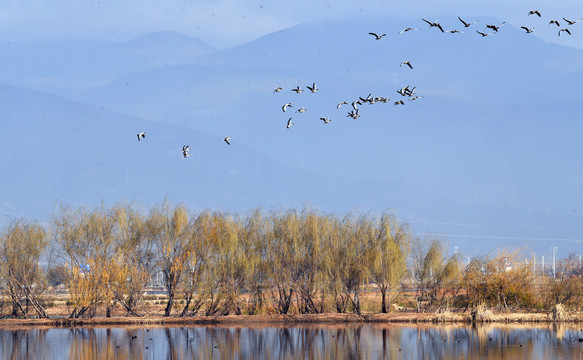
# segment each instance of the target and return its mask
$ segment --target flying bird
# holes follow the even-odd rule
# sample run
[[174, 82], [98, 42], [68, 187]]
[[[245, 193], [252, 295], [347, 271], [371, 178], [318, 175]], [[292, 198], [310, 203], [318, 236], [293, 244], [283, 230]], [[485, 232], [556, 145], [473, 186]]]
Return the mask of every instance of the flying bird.
[[526, 33], [532, 33], [534, 28], [535, 27], [531, 28], [530, 28], [523, 26], [520, 27], [526, 31]]
[[319, 90], [316, 86], [316, 83], [313, 83], [312, 87], [308, 86], [305, 86], [313, 93], [317, 92]]
[[191, 149], [190, 148], [188, 145], [183, 145], [182, 154], [183, 152], [183, 158], [186, 158], [190, 156], [191, 155], [190, 152]]
[[399, 34], [405, 33], [405, 32], [414, 30], [418, 30], [420, 29], [409, 27], [404, 29], [400, 31], [399, 30]]
[[563, 20], [567, 22], [569, 24], [567, 25], [572, 25], [576, 23], [581, 21], [583, 19], [574, 20], [576, 21], [571, 21], [563, 17]]
[[138, 141], [140, 141], [140, 140], [145, 138], [146, 136], [146, 132], [141, 132], [137, 134]]
[[484, 33], [479, 31], [475, 31], [483, 37], [485, 37], [489, 35], [494, 35], [494, 33]]
[[558, 27], [560, 27], [560, 22], [559, 24], [558, 20], [553, 19], [549, 21], [549, 25], [554, 24]]
[[361, 105], [363, 104], [359, 101], [361, 100], [356, 100], [352, 102], [352, 108], [353, 106], [354, 110], [358, 110], [357, 106], [355, 105], [359, 104], [357, 105]]
[[299, 94], [300, 93], [304, 91], [304, 90], [299, 87], [301, 86], [297, 86], [297, 87], [291, 90], [292, 91], [293, 91]]
[[445, 32], [451, 33], [453, 34], [458, 33], [462, 33], [462, 34], [466, 32], [455, 29], [452, 29], [454, 30], [446, 30]]
[[412, 96], [416, 88], [417, 87], [413, 87], [413, 89], [410, 89], [408, 85], [396, 91], [403, 96]]
[[394, 102], [394, 106], [400, 105], [404, 105], [404, 104], [403, 100], [399, 100], [399, 101]]
[[308, 110], [309, 109], [307, 109], [303, 107], [302, 107], [298, 109], [297, 112], [302, 113]]
[[377, 35], [376, 33], [370, 32], [368, 33], [376, 38], [375, 39], [375, 40], [379, 40], [383, 37], [387, 35], [385, 34]]
[[360, 117], [358, 108], [356, 111], [352, 110], [348, 113], [347, 117], [353, 117], [351, 118], [356, 119]]
[[283, 89], [283, 88], [279, 86], [275, 89], [274, 89], [273, 93], [276, 93], [282, 91]]
[[531, 10], [533, 11], [529, 11], [528, 16], [533, 15], [538, 15], [536, 16], [541, 17], [541, 15], [539, 11], [537, 10]]
[[286, 112], [287, 107], [293, 107], [292, 103], [290, 102], [291, 103], [287, 103], [282, 106], [283, 113], [284, 112]]
[[505, 22], [502, 22], [500, 25], [496, 26], [497, 25], [492, 25], [488, 24], [487, 23], [486, 28], [492, 29], [493, 31], [498, 32], [499, 28], [505, 24]]
[[422, 96], [414, 96], [410, 98], [409, 97], [409, 101], [413, 101], [417, 99], [424, 97]]
[[328, 124], [330, 122], [332, 122], [330, 121], [332, 120], [327, 117], [321, 117], [320, 120], [322, 120], [324, 124]]
[[425, 19], [422, 19], [422, 20], [430, 25], [430, 27], [435, 27], [439, 28], [442, 33], [444, 32], [444, 31], [441, 25], [438, 23], [439, 19], [433, 22], [431, 22]]
[[410, 69], [414, 69], [413, 68], [411, 64], [410, 61], [406, 61], [408, 60], [404, 61], [400, 64], [400, 68], [401, 67], [404, 65], [408, 65], [406, 66], [410, 67]]
[[232, 139], [230, 138], [232, 137], [228, 136], [224, 138], [224, 141], [229, 145], [231, 145], [230, 140]]
[[337, 105], [337, 109], [339, 109], [342, 105], [347, 104], [349, 104], [345, 101], [342, 101]]
[[561, 34], [561, 32], [565, 32], [570, 35], [571, 35], [571, 32], [568, 30], [570, 29], [564, 28], [560, 30], [559, 29], [558, 36], [562, 35]]
[[370, 102], [372, 99], [371, 95], [372, 95], [370, 92], [366, 98], [359, 97], [359, 102], [358, 102], [360, 105], [360, 102]]
[[288, 129], [293, 125], [294, 125], [296, 124], [292, 122], [292, 119], [291, 116], [287, 122], [287, 124], [286, 128]]
[[457, 18], [461, 21], [464, 26], [464, 27], [468, 27], [472, 25], [473, 24], [478, 23], [476, 22], [467, 22], [462, 19], [459, 17]]

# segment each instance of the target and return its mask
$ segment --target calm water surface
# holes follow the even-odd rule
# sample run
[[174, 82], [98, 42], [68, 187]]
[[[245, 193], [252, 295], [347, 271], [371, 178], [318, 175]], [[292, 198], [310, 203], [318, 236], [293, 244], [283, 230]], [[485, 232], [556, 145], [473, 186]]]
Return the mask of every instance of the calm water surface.
[[139, 328], [133, 327], [51, 329], [0, 330], [0, 358], [5, 359], [467, 359], [583, 359], [583, 332], [580, 326], [569, 325], [532, 327], [518, 326], [404, 326], [367, 324], [363, 325], [295, 326], [291, 327], [265, 326], [242, 327], [208, 326]]

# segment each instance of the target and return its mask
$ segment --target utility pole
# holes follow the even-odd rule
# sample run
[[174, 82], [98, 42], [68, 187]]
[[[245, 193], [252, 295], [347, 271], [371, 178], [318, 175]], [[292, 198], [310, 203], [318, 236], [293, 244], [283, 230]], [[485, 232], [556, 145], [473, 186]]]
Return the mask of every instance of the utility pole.
[[471, 260], [472, 256], [466, 256], [467, 258], [467, 263], [468, 267], [470, 263], [470, 258]]
[[553, 253], [553, 278], [556, 278], [556, 274], [555, 259], [556, 251], [557, 253], [558, 249], [556, 246], [551, 247], [551, 249]]
[[545, 255], [541, 255], [542, 259], [542, 273], [544, 277], [545, 271], [545, 265], [544, 261]]
[[536, 282], [536, 255], [537, 254], [533, 253], [533, 277], [535, 284]]
[[581, 263], [582, 259], [581, 261], [582, 255], [577, 255], [579, 258], [579, 265], [581, 265]]

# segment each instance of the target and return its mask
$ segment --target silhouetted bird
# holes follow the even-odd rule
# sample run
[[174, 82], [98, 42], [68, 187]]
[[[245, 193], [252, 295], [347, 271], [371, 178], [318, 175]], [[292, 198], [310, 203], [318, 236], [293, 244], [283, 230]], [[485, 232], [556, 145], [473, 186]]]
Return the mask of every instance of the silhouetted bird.
[[387, 35], [385, 34], [377, 35], [376, 33], [370, 32], [369, 34], [375, 37], [375, 40], [379, 40], [383, 37]]
[[279, 86], [273, 91], [274, 93], [279, 92], [283, 90], [283, 88]]
[[505, 23], [506, 22], [502, 22], [500, 25], [496, 26], [497, 25], [492, 25], [488, 24], [487, 23], [486, 28], [492, 29], [493, 31], [498, 32], [498, 31], [502, 25], [503, 26]]
[[284, 104], [282, 107], [283, 112], [286, 112], [287, 107], [293, 107], [291, 101], [290, 103]]
[[539, 11], [537, 10], [531, 10], [533, 11], [529, 11], [528, 15], [530, 16], [531, 15], [538, 15], [536, 16], [541, 17], [541, 15]]
[[308, 86], [305, 86], [313, 93], [317, 92], [319, 90], [316, 86], [316, 83], [313, 83], [312, 87]]
[[300, 93], [304, 91], [304, 90], [301, 89], [300, 86], [297, 86], [297, 87], [291, 90], [292, 91], [293, 91], [299, 94]]
[[403, 61], [400, 65], [401, 68], [404, 65], [406, 65], [412, 69], [413, 69], [412, 65], [411, 65], [410, 61]]
[[288, 128], [288, 129], [293, 125], [294, 125], [296, 124], [292, 122], [292, 119], [291, 116], [287, 122], [287, 124], [286, 128]]
[[404, 29], [399, 32], [399, 34], [403, 34], [402, 33], [415, 30], [419, 30], [420, 29], [408, 27]]
[[137, 135], [139, 142], [140, 140], [145, 138], [146, 136], [146, 132], [141, 132], [137, 134]]
[[230, 144], [231, 137], [228, 136], [224, 138], [224, 140], [229, 146]]
[[560, 27], [560, 22], [559, 24], [558, 20], [552, 19], [553, 20], [549, 21], [549, 25], [554, 24], [558, 27]]
[[574, 20], [576, 21], [571, 21], [563, 17], [563, 20], [567, 22], [569, 24], [567, 25], [572, 25], [576, 23], [581, 21], [583, 19]]
[[494, 35], [494, 33], [484, 33], [479, 31], [475, 31], [483, 37], [485, 37], [489, 35]]
[[191, 149], [190, 148], [188, 145], [183, 145], [182, 154], [183, 152], [183, 158], [186, 158], [190, 156], [191, 155], [190, 152]]
[[439, 19], [434, 21], [435, 22], [431, 22], [425, 19], [421, 19], [430, 25], [430, 27], [435, 27], [439, 28], [442, 33], [444, 32], [444, 31], [441, 25], [438, 23]]
[[523, 26], [520, 27], [526, 31], [526, 33], [532, 33], [534, 28], [530, 28]]
[[571, 31], [570, 33], [569, 29], [565, 28], [560, 30], [559, 29], [558, 36], [562, 35], [561, 34], [561, 32], [565, 32], [570, 35], [571, 35]]
[[478, 23], [476, 22], [467, 22], [462, 19], [459, 17], [457, 18], [461, 21], [464, 26], [464, 27], [468, 27], [473, 24]]

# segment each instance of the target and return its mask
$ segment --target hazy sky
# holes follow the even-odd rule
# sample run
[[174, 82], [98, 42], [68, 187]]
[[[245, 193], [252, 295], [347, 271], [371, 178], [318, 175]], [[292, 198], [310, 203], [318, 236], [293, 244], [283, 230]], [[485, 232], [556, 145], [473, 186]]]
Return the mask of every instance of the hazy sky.
[[437, 2], [430, 0], [408, 1], [371, 0], [355, 1], [351, 0], [323, 1], [301, 0], [290, 1], [274, 0], [123, 0], [3, 0], [0, 4], [0, 40], [13, 40], [62, 37], [88, 37], [120, 41], [127, 40], [146, 32], [172, 30], [202, 39], [219, 48], [240, 44], [258, 37], [302, 22], [334, 17], [368, 16], [373, 15], [420, 18], [425, 17], [433, 18], [446, 15], [475, 16], [496, 16], [516, 26], [531, 25], [535, 19], [527, 16], [529, 10], [538, 9], [543, 15], [544, 31], [534, 32], [548, 41], [557, 41], [567, 45], [583, 48], [583, 37], [558, 37], [555, 30], [550, 30], [548, 23], [549, 18], [566, 18], [577, 19], [583, 17], [583, 1], [545, 1], [535, 0], [531, 2], [495, 0], [481, 2], [454, 0]]

